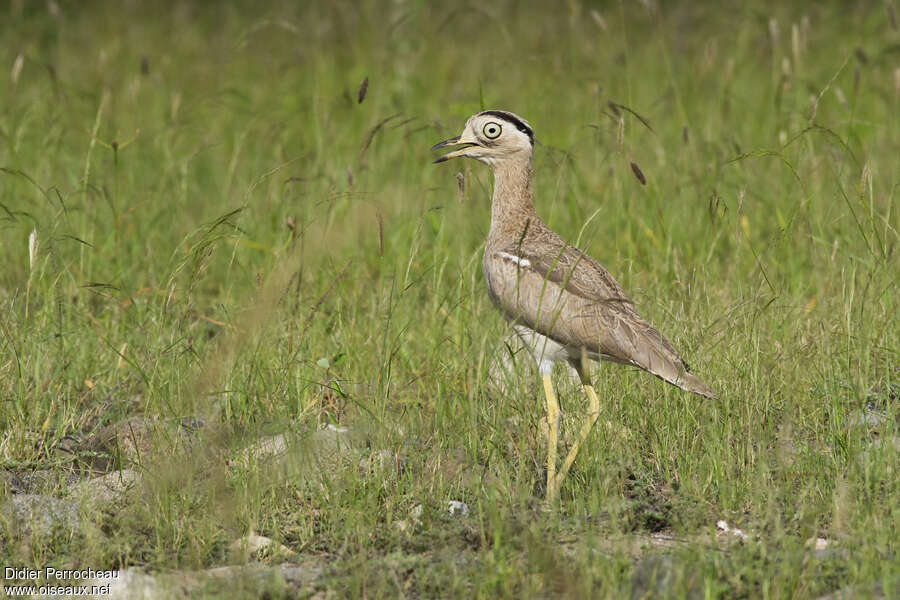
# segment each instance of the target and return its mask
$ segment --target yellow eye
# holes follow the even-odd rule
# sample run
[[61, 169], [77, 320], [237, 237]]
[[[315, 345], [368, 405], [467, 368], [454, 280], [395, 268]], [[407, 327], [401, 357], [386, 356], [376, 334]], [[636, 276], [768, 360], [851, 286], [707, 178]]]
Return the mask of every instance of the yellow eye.
[[501, 134], [502, 130], [501, 125], [495, 122], [489, 122], [483, 126], [483, 134], [486, 138], [491, 139], [496, 139]]

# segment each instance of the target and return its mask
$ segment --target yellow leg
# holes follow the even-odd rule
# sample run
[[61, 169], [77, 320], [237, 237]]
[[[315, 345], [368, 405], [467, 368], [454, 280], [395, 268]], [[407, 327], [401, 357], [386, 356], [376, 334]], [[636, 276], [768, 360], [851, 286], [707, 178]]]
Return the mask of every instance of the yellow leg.
[[562, 483], [577, 455], [581, 446], [586, 440], [599, 416], [600, 404], [596, 393], [591, 383], [587, 368], [587, 360], [586, 351], [582, 348], [582, 355], [579, 360], [570, 361], [577, 372], [589, 401], [589, 410], [583, 423], [577, 439], [565, 458], [559, 471], [556, 475], [556, 480], [552, 486], [557, 493]]
[[564, 478], [567, 474], [579, 451], [581, 446], [587, 438], [599, 415], [600, 406], [598, 397], [593, 387], [589, 382], [583, 385], [589, 400], [589, 411], [584, 421], [578, 437], [565, 458], [563, 463], [557, 475], [557, 480], [553, 487], [558, 491]]
[[547, 406], [548, 436], [547, 475], [546, 500], [549, 503], [555, 500], [558, 490], [558, 484], [556, 476], [556, 470], [557, 448], [559, 424], [559, 415], [560, 411], [558, 401], [554, 392], [550, 374], [542, 374], [542, 378]]

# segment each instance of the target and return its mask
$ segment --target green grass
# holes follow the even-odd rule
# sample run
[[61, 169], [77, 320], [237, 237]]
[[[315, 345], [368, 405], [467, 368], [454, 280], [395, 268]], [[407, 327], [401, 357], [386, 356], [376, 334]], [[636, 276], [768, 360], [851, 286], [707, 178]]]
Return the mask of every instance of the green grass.
[[[230, 563], [228, 545], [251, 529], [329, 567], [319, 586], [349, 597], [628, 597], [647, 556], [664, 555], [673, 577], [658, 593], [665, 597], [814, 598], [851, 585], [864, 597], [880, 585], [887, 597], [900, 587], [897, 381], [900, 376], [898, 185], [900, 145], [900, 39], [890, 3], [702, 7], [613, 3], [599, 7], [368, 1], [361, 3], [192, 4], [62, 3], [55, 18], [41, 2], [0, 3], [0, 378], [0, 459], [8, 472], [76, 467], [54, 450], [65, 436], [88, 438], [99, 427], [141, 414], [165, 421], [202, 416], [201, 443], [173, 453], [162, 435], [142, 460], [139, 500], [86, 516], [101, 533], [34, 541], [4, 526], [0, 554], [3, 565], [196, 570]], [[599, 259], [721, 398], [706, 402], [633, 370], [604, 364], [593, 369], [603, 407], [598, 426], [576, 462], [554, 510], [543, 511], [543, 400], [535, 372], [526, 368], [501, 392], [486, 373], [508, 328], [486, 296], [479, 260], [489, 223], [490, 173], [474, 161], [431, 166], [430, 145], [460, 131], [467, 116], [483, 108], [511, 109], [529, 120], [537, 135], [534, 186], [537, 210], [551, 227]], [[308, 469], [229, 468], [227, 460], [261, 434], [321, 427], [330, 422], [365, 434], [365, 450], [397, 450], [408, 465], [397, 475], [340, 463], [313, 486]], [[563, 385], [564, 429], [573, 434], [585, 399]], [[887, 415], [875, 431], [851, 424], [869, 402]], [[752, 535], [743, 546], [715, 537], [719, 518]], [[811, 559], [806, 539], [826, 537], [837, 551]], [[394, 524], [423, 505], [422, 524], [404, 533]], [[452, 498], [472, 505], [468, 518], [450, 517], [444, 509]], [[667, 549], [649, 545], [654, 531], [678, 540]], [[632, 160], [648, 178], [644, 187], [630, 170]], [[28, 241], [33, 230], [39, 245], [30, 264]], [[356, 91], [367, 76], [369, 93], [359, 104]], [[465, 193], [457, 193], [456, 171], [465, 174]]]

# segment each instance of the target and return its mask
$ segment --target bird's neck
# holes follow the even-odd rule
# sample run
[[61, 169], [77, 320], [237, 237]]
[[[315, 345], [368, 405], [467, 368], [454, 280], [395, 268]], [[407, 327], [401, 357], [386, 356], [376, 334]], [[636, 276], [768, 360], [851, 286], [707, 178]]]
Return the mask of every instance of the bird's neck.
[[536, 219], [537, 215], [533, 205], [531, 185], [532, 175], [532, 162], [530, 156], [527, 161], [508, 161], [494, 165], [494, 187], [492, 199], [492, 203], [490, 236], [496, 235], [509, 228], [520, 229], [523, 223], [531, 219]]

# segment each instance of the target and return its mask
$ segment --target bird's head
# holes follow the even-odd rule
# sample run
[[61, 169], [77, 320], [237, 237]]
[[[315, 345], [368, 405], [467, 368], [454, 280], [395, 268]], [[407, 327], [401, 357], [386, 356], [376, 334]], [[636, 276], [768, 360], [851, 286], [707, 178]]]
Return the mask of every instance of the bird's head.
[[458, 148], [433, 161], [439, 163], [456, 157], [470, 157], [485, 163], [492, 167], [509, 160], [529, 160], [533, 152], [534, 137], [532, 129], [526, 121], [513, 113], [499, 110], [489, 110], [477, 113], [469, 118], [463, 131], [459, 136], [441, 142], [432, 147], [432, 150], [448, 147]]

